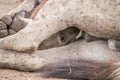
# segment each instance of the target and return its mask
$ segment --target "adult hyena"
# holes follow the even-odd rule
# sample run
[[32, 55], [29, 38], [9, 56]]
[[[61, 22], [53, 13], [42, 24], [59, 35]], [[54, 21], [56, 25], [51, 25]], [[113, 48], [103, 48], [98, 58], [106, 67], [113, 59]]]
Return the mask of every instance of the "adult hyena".
[[38, 47], [41, 42], [50, 36], [59, 31], [72, 26], [75, 26], [80, 29], [88, 33], [93, 36], [98, 37], [111, 39], [120, 40], [120, 17], [120, 13], [119, 15], [120, 9], [120, 0], [79, 0], [50, 0], [46, 2], [46, 3], [38, 13], [34, 21], [29, 24], [23, 29], [14, 35], [1, 39], [0, 40], [0, 46], [1, 48], [6, 49], [24, 52], [34, 52]]

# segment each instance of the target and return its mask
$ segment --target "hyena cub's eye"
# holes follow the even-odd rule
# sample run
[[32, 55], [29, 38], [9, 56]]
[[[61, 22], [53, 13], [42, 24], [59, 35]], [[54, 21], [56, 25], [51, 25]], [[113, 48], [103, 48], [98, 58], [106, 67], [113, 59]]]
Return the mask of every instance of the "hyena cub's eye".
[[61, 33], [60, 36], [60, 40], [64, 42], [65, 38], [65, 37], [63, 33]]

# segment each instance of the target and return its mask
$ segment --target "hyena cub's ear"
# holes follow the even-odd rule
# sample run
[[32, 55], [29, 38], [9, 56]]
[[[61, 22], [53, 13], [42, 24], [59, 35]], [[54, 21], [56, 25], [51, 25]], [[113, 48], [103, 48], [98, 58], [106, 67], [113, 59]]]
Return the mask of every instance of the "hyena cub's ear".
[[110, 49], [120, 51], [120, 41], [118, 40], [109, 39], [108, 42], [108, 44]]

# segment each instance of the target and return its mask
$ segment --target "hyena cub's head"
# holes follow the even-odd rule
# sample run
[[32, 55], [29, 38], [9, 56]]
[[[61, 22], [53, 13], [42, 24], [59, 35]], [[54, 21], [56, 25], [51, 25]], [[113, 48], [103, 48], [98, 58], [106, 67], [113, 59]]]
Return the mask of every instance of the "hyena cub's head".
[[55, 47], [59, 47], [70, 43], [74, 41], [75, 41], [76, 38], [80, 31], [80, 30], [74, 27], [69, 27], [71, 28], [68, 28], [57, 33], [45, 40], [39, 45], [39, 49], [46, 49]]

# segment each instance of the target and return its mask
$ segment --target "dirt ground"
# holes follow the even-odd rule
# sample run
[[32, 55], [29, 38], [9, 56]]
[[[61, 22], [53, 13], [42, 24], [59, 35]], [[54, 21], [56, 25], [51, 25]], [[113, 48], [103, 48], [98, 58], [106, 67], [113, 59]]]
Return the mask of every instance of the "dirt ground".
[[0, 0], [0, 19], [1, 17], [2, 16], [6, 14], [11, 10], [16, 7], [16, 6], [20, 4], [21, 3], [17, 1], [19, 0]]

